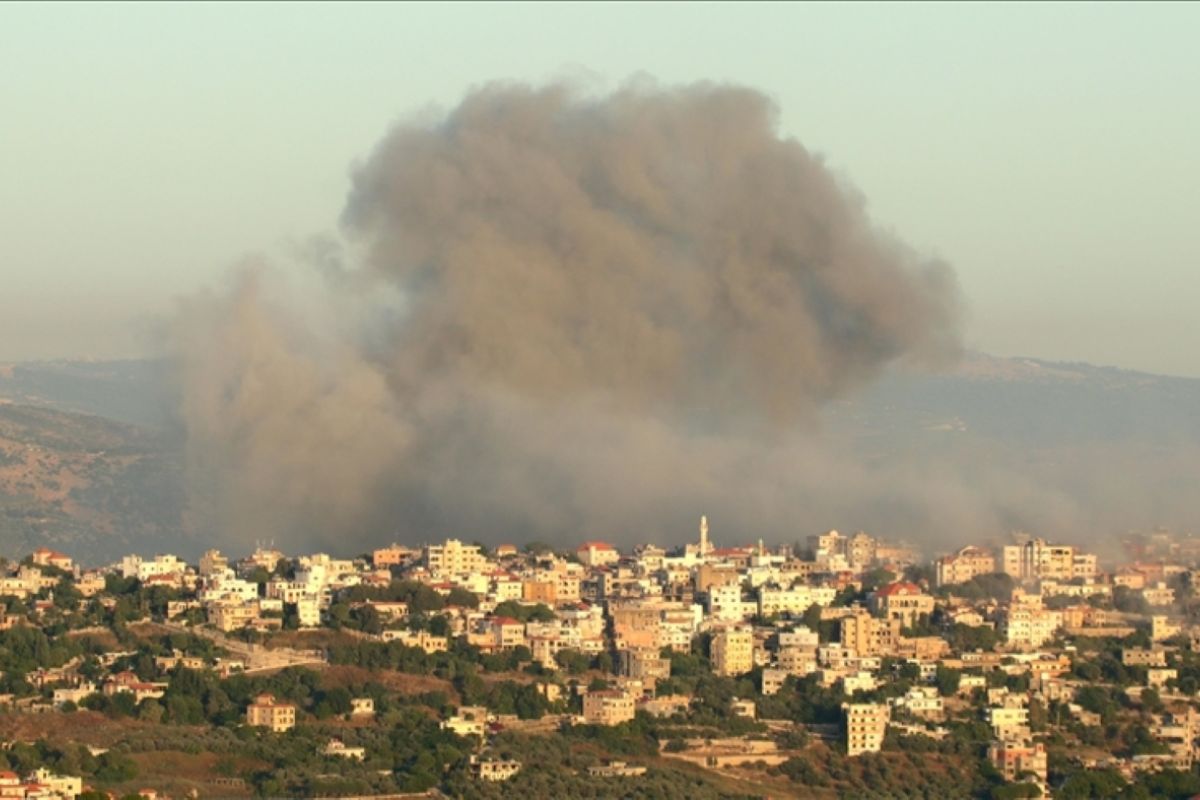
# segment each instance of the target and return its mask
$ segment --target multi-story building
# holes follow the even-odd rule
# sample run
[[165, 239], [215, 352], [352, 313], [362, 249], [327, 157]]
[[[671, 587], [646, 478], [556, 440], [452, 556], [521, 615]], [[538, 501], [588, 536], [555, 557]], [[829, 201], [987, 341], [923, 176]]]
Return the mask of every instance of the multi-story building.
[[590, 541], [582, 544], [576, 550], [576, 556], [583, 565], [591, 567], [602, 566], [615, 563], [620, 560], [620, 554], [614, 546], [606, 542], [598, 541]]
[[459, 736], [477, 736], [483, 738], [488, 720], [488, 710], [482, 706], [465, 706], [458, 709], [458, 712], [442, 722], [440, 727], [444, 730], [448, 730]]
[[450, 539], [439, 545], [426, 545], [423, 554], [424, 565], [434, 576], [447, 576], [484, 571], [486, 564], [486, 559], [478, 546], [463, 544], [460, 540]]
[[988, 757], [993, 766], [1002, 774], [1007, 781], [1013, 781], [1027, 774], [1033, 775], [1043, 784], [1047, 778], [1047, 756], [1043, 744], [1027, 740], [1001, 740], [993, 741], [988, 750]]
[[218, 629], [224, 632], [231, 632], [251, 625], [259, 619], [259, 609], [257, 603], [227, 602], [223, 601], [208, 605], [207, 611], [208, 621]]
[[1147, 587], [1143, 589], [1141, 593], [1147, 604], [1153, 606], [1168, 606], [1174, 603], [1175, 599], [1175, 594], [1173, 589], [1168, 586], [1165, 582], [1159, 581], [1152, 587]]
[[626, 649], [619, 652], [619, 674], [623, 676], [643, 680], [655, 680], [670, 678], [670, 660], [661, 657], [657, 650], [649, 649]]
[[761, 674], [761, 693], [765, 696], [776, 694], [782, 689], [789, 675], [787, 670], [780, 668], [764, 668]]
[[1184, 628], [1180, 622], [1172, 620], [1165, 615], [1153, 615], [1151, 618], [1151, 640], [1155, 642], [1161, 642], [1179, 635]]
[[74, 568], [73, 559], [69, 556], [57, 551], [52, 550], [44, 547], [40, 547], [33, 552], [31, 558], [33, 563], [40, 566], [50, 566], [68, 572], [72, 572]]
[[1127, 666], [1166, 667], [1166, 651], [1160, 647], [1146, 649], [1138, 648], [1127, 648], [1122, 650], [1122, 665]]
[[1008, 545], [1003, 548], [1003, 571], [1018, 580], [1044, 579], [1066, 581], [1076, 578], [1092, 578], [1096, 576], [1097, 562], [1094, 555], [1080, 553], [1073, 545], [1053, 545], [1039, 538], [1033, 538], [1017, 544]]
[[374, 550], [372, 554], [372, 564], [377, 568], [399, 566], [406, 563], [414, 557], [414, 551], [407, 547], [397, 544], [392, 544], [391, 546]]
[[1006, 705], [1004, 706], [993, 706], [986, 709], [986, 720], [993, 730], [994, 735], [999, 739], [1011, 738], [1014, 732], [1027, 728], [1029, 715], [1026, 707], [1018, 705]]
[[842, 618], [839, 623], [841, 643], [859, 656], [873, 656], [891, 654], [900, 640], [902, 620], [896, 617], [878, 618], [872, 617], [863, 610], [858, 613], [848, 615]]
[[1006, 642], [1012, 648], [1025, 650], [1039, 648], [1053, 637], [1062, 624], [1062, 616], [1060, 612], [1043, 608], [1039, 602], [1015, 602], [1002, 612], [1000, 630]]
[[707, 593], [708, 597], [707, 611], [710, 618], [722, 621], [733, 621], [746, 619], [754, 614], [758, 607], [755, 602], [743, 599], [742, 587], [740, 583], [729, 583], [718, 585], [710, 586]]
[[722, 676], [735, 676], [744, 674], [753, 669], [754, 636], [751, 628], [738, 626], [720, 630], [713, 635], [711, 643], [711, 660], [714, 672]]
[[610, 726], [633, 720], [635, 716], [635, 702], [633, 697], [619, 690], [589, 691], [583, 698], [583, 713], [584, 721], [588, 724]]
[[278, 703], [272, 694], [261, 694], [246, 708], [246, 724], [253, 727], [265, 727], [276, 733], [288, 731], [296, 725], [296, 706], [286, 703]]
[[851, 703], [844, 706], [846, 717], [847, 752], [849, 756], [856, 756], [863, 753], [880, 751], [890, 717], [890, 708], [884, 703]]
[[215, 549], [210, 549], [201, 556], [199, 563], [199, 572], [200, 576], [205, 577], [211, 576], [229, 570], [229, 565], [228, 558]]
[[952, 555], [942, 557], [935, 561], [935, 582], [937, 586], [954, 585], [968, 582], [975, 577], [996, 572], [996, 557], [991, 551], [975, 546], [967, 546]]
[[918, 686], [910, 689], [904, 696], [892, 699], [893, 706], [901, 708], [917, 717], [929, 720], [940, 720], [945, 716], [944, 701], [935, 687], [923, 686]]
[[795, 615], [801, 615], [813, 605], [830, 606], [836, 596], [836, 589], [829, 587], [800, 584], [787, 588], [762, 585], [758, 590], [758, 612], [763, 616], [784, 613]]
[[879, 588], [871, 597], [872, 610], [886, 618], [901, 620], [905, 626], [911, 626], [922, 616], [929, 616], [934, 608], [935, 602], [933, 597], [923, 592], [919, 586], [910, 582], [895, 582]]

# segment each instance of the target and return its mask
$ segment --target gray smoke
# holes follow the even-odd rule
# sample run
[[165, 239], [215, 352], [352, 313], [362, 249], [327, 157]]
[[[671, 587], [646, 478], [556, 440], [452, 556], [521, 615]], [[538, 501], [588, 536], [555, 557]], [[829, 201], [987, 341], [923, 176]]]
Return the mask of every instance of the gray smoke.
[[320, 283], [262, 268], [243, 270], [228, 291], [193, 298], [183, 306], [172, 340], [179, 366], [192, 488], [191, 512], [231, 539], [349, 548], [396, 537], [414, 541], [450, 536], [496, 540], [604, 535], [619, 541], [681, 539], [701, 512], [721, 513], [742, 538], [793, 539], [869, 492], [870, 473], [830, 450], [817, 425], [819, 407], [861, 386], [892, 361], [941, 361], [957, 352], [959, 301], [953, 273], [873, 227], [858, 196], [797, 142], [779, 135], [771, 101], [753, 90], [707, 85], [668, 89], [642, 85], [599, 98], [568, 88], [497, 85], [473, 93], [441, 120], [396, 126], [355, 174], [343, 222], [353, 260], [324, 250]]

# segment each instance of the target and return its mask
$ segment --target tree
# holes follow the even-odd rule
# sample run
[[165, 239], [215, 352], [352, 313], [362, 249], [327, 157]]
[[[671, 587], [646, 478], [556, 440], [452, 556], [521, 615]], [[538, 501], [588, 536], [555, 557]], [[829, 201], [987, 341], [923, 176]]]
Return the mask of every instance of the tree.
[[957, 669], [942, 666], [938, 665], [935, 675], [935, 683], [941, 696], [951, 696], [957, 693], [961, 679], [961, 671]]
[[477, 608], [479, 604], [479, 598], [475, 593], [460, 587], [452, 587], [449, 592], [447, 599], [447, 604], [451, 606], [471, 608]]

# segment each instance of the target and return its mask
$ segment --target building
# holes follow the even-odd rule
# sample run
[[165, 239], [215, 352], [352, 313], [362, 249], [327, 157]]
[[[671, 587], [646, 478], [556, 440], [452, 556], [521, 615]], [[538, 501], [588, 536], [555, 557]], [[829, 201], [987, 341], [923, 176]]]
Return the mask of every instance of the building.
[[1167, 667], [1165, 650], [1161, 648], [1127, 648], [1122, 650], [1122, 665], [1128, 666]]
[[1161, 642], [1179, 635], [1183, 632], [1183, 627], [1181, 623], [1170, 619], [1165, 615], [1153, 615], [1151, 618], [1151, 640], [1154, 642]]
[[1021, 543], [1005, 546], [1003, 550], [1002, 568], [1005, 573], [1018, 580], [1047, 580], [1069, 581], [1075, 578], [1094, 578], [1097, 571], [1097, 561], [1094, 555], [1081, 553], [1072, 545], [1053, 545], [1040, 538], [1033, 538]]
[[993, 706], [986, 709], [986, 720], [993, 730], [994, 735], [1000, 739], [1011, 739], [1014, 733], [1026, 729], [1029, 722], [1028, 709], [1022, 706], [1015, 705], [1011, 706]]
[[276, 733], [285, 732], [292, 729], [296, 722], [296, 706], [285, 703], [277, 703], [273, 695], [265, 694], [259, 696], [247, 707], [246, 716], [246, 724], [253, 727], [265, 727]]
[[761, 684], [760, 691], [765, 696], [773, 695], [779, 692], [783, 687], [790, 674], [787, 670], [779, 668], [764, 668], [761, 674]]
[[751, 671], [754, 666], [753, 654], [754, 650], [754, 639], [752, 630], [747, 627], [734, 627], [724, 629], [714, 634], [711, 643], [711, 660], [714, 672], [721, 676], [738, 676]]
[[1063, 621], [1061, 612], [1044, 609], [1039, 604], [1023, 603], [1015, 603], [1003, 612], [1001, 632], [1010, 647], [1026, 650], [1038, 648], [1052, 639]]
[[210, 549], [201, 556], [199, 563], [199, 574], [203, 577], [207, 577], [223, 573], [229, 569], [229, 563], [227, 557], [221, 554], [219, 550], [214, 549]]
[[60, 552], [49, 549], [50, 548], [41, 547], [34, 551], [31, 558], [34, 564], [41, 566], [46, 566], [53, 567], [68, 572], [73, 571], [74, 567], [72, 558]]
[[439, 545], [425, 545], [423, 556], [424, 565], [434, 576], [443, 576], [474, 573], [485, 571], [486, 559], [479, 546], [466, 544], [454, 539], [450, 539]]
[[1147, 587], [1143, 589], [1141, 593], [1147, 604], [1151, 606], [1168, 606], [1174, 603], [1175, 599], [1175, 594], [1173, 589], [1168, 586], [1165, 582], [1159, 581], [1152, 587]]
[[890, 714], [889, 707], [885, 704], [863, 703], [861, 704], [845, 704], [846, 721], [847, 753], [851, 757], [870, 752], [877, 752], [881, 750]]
[[587, 770], [590, 777], [638, 777], [646, 774], [647, 768], [643, 766], [631, 766], [622, 761], [612, 761], [606, 764], [589, 766]]
[[968, 546], [959, 550], [956, 554], [942, 557], [935, 561], [935, 582], [937, 586], [955, 585], [967, 582], [978, 576], [996, 573], [996, 559], [993, 553], [980, 547]]
[[1002, 740], [993, 741], [988, 750], [988, 757], [993, 766], [1002, 774], [1007, 781], [1014, 781], [1026, 775], [1034, 775], [1040, 783], [1044, 784], [1047, 778], [1047, 757], [1043, 744], [1029, 741]]
[[224, 632], [231, 632], [243, 628], [256, 622], [259, 617], [258, 603], [220, 602], [209, 605], [207, 610], [208, 620], [218, 629]]
[[388, 568], [405, 564], [416, 555], [413, 550], [398, 544], [392, 544], [391, 546], [374, 550], [372, 554], [372, 565], [377, 568]]
[[335, 757], [361, 761], [365, 760], [366, 753], [365, 748], [359, 747], [348, 747], [339, 739], [331, 739], [322, 751], [323, 756]]
[[894, 617], [881, 619], [869, 616], [859, 608], [860, 613], [851, 614], [844, 617], [839, 621], [840, 641], [846, 647], [854, 651], [856, 655], [869, 657], [893, 653], [901, 637], [902, 620]]
[[459, 709], [457, 713], [441, 723], [440, 727], [444, 730], [448, 730], [459, 736], [478, 736], [482, 738], [485, 732], [488, 716], [488, 710], [482, 706], [464, 706]]
[[886, 619], [900, 619], [905, 627], [911, 626], [922, 616], [929, 616], [934, 608], [935, 602], [933, 597], [923, 592], [919, 586], [910, 582], [896, 582], [879, 588], [871, 597], [872, 609]]
[[522, 766], [521, 762], [514, 760], [505, 760], [481, 758], [473, 754], [468, 761], [473, 776], [477, 779], [496, 782], [508, 780], [519, 772]]
[[609, 726], [617, 725], [635, 719], [635, 702], [633, 697], [623, 692], [614, 690], [601, 690], [589, 692], [583, 696], [583, 715], [585, 724]]
[[911, 688], [903, 697], [891, 699], [894, 707], [903, 709], [913, 715], [928, 720], [942, 720], [945, 714], [944, 701], [935, 687], [919, 686]]
[[619, 674], [626, 677], [644, 680], [648, 679], [655, 680], [670, 678], [670, 660], [660, 656], [658, 651], [650, 649], [626, 649], [619, 652]]
[[603, 566], [616, 563], [620, 558], [619, 553], [614, 546], [608, 543], [599, 541], [590, 541], [584, 543], [577, 548], [576, 555], [580, 562], [589, 567]]

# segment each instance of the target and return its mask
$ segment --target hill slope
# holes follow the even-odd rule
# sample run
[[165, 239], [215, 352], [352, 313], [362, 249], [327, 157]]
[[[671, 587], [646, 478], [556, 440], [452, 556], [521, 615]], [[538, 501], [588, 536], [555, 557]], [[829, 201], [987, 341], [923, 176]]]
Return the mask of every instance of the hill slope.
[[0, 553], [10, 557], [21, 555], [42, 544], [67, 550], [84, 559], [107, 558], [141, 547], [158, 547], [179, 537], [183, 494], [178, 455], [161, 435], [95, 416], [69, 413], [49, 408], [0, 402]]

